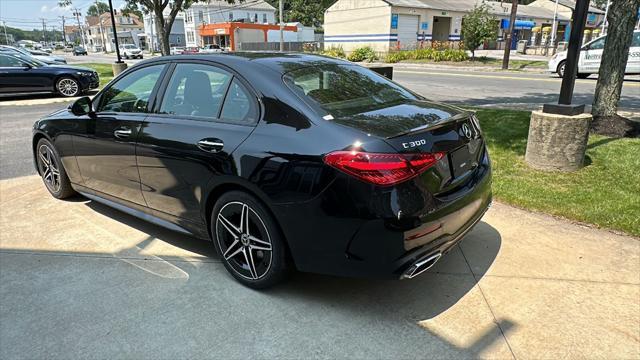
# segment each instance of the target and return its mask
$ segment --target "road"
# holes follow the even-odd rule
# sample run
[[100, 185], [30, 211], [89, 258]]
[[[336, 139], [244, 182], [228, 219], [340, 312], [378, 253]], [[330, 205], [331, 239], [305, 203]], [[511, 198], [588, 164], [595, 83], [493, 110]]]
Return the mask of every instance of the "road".
[[[508, 72], [475, 72], [448, 69], [442, 70], [403, 67], [396, 68], [394, 75], [395, 80], [413, 90], [431, 99], [459, 105], [480, 106], [492, 106], [513, 108], [534, 109], [547, 102], [557, 101], [557, 95], [560, 85], [560, 79], [544, 74]], [[68, 104], [63, 102], [47, 104], [50, 98], [45, 96], [36, 100], [0, 99], [0, 115], [3, 125], [0, 129], [0, 179], [33, 174], [34, 170], [31, 163], [30, 134], [33, 121]], [[640, 111], [640, 80], [631, 79], [624, 82], [620, 106], [621, 110]], [[574, 95], [576, 102], [588, 104], [592, 102], [596, 81], [595, 79], [577, 80]], [[15, 105], [15, 104], [44, 103], [39, 105]]]

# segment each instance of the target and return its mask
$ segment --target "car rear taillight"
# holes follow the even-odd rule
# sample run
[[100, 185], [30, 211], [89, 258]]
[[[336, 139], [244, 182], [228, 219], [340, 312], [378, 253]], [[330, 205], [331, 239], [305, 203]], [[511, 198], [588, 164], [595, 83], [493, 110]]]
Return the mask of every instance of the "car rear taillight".
[[325, 163], [341, 171], [351, 175], [363, 181], [377, 185], [387, 186], [396, 184], [410, 179], [418, 175], [434, 165], [446, 154], [442, 152], [432, 153], [398, 154], [382, 153], [370, 153], [355, 151], [337, 151], [325, 155], [324, 160]]

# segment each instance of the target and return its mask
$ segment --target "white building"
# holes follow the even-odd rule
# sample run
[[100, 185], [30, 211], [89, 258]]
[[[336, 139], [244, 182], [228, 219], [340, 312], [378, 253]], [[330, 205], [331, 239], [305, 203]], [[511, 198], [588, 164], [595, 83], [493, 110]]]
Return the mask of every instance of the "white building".
[[[154, 22], [155, 22], [155, 16], [153, 13], [143, 14], [144, 34], [140, 34], [147, 40], [145, 41], [147, 48], [144, 50], [149, 50], [153, 45], [154, 51], [160, 51], [160, 43]], [[169, 37], [169, 43], [171, 47], [177, 46], [178, 47], [182, 47], [186, 46], [185, 29], [185, 23], [184, 12], [179, 12], [174, 21]], [[170, 11], [169, 7], [165, 11], [165, 16], [169, 16]]]
[[202, 45], [199, 31], [199, 27], [204, 24], [211, 24], [227, 22], [242, 22], [265, 24], [272, 24], [276, 23], [275, 14], [276, 9], [263, 0], [248, 0], [242, 3], [230, 4], [225, 0], [210, 0], [205, 3], [195, 3], [188, 9], [184, 13], [184, 29], [187, 47], [194, 47]]

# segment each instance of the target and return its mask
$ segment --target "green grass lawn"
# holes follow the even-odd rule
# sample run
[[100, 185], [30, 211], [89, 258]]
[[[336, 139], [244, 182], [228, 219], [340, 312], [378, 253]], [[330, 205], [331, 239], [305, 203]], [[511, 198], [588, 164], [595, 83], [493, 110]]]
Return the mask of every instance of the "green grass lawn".
[[[457, 66], [463, 66], [467, 67], [472, 66], [477, 66], [501, 68], [502, 64], [502, 59], [495, 59], [484, 57], [477, 57], [475, 61], [447, 62], [436, 62], [439, 64], [443, 64]], [[531, 60], [510, 60], [509, 65], [509, 70], [539, 69], [547, 69], [547, 61]], [[431, 60], [403, 60], [402, 63], [436, 63]]]
[[113, 77], [113, 73], [111, 64], [95, 63], [81, 63], [76, 65], [91, 68], [98, 72], [100, 79], [100, 88], [104, 87]]
[[493, 188], [495, 198], [503, 202], [524, 208], [544, 212], [582, 222], [594, 224], [600, 227], [623, 231], [640, 237], [640, 139], [614, 139], [596, 135], [590, 135], [586, 159], [587, 166], [576, 172], [570, 173], [537, 171], [528, 167], [524, 161], [530, 116], [530, 112], [502, 110], [478, 110], [478, 116], [487, 140], [494, 173]]

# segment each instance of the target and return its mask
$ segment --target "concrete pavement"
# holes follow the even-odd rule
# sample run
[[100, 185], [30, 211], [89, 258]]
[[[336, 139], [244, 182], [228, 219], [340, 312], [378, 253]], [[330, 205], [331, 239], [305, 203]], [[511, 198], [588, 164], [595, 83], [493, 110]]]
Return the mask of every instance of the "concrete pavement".
[[640, 239], [612, 234], [496, 203], [473, 232], [453, 251], [426, 274], [409, 281], [354, 280], [299, 273], [286, 284], [264, 292], [252, 291], [236, 283], [226, 272], [209, 243], [179, 235], [81, 198], [61, 202], [49, 196], [39, 178], [32, 176], [0, 181], [0, 358], [230, 358], [640, 358]]

